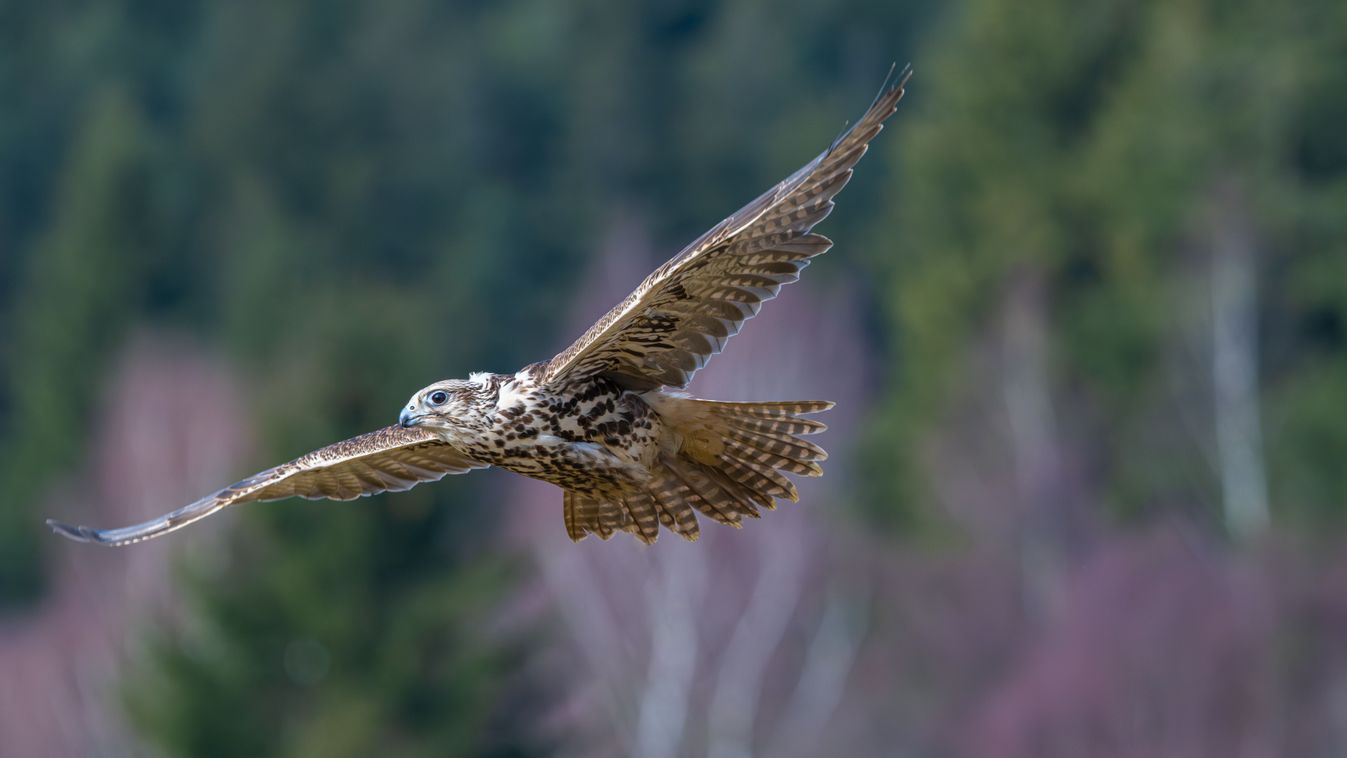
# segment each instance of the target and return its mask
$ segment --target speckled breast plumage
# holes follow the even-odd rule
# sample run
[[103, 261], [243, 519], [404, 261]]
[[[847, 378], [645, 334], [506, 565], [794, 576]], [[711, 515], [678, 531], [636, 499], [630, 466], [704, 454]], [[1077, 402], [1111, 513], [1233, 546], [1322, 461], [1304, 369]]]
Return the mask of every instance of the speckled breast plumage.
[[485, 379], [496, 389], [483, 398], [495, 405], [486, 415], [488, 423], [474, 439], [458, 440], [463, 450], [477, 460], [578, 492], [600, 495], [621, 493], [647, 480], [658, 456], [661, 436], [665, 433], [659, 417], [641, 397], [602, 377], [585, 378], [556, 387], [539, 386], [527, 370], [513, 376], [491, 375]]

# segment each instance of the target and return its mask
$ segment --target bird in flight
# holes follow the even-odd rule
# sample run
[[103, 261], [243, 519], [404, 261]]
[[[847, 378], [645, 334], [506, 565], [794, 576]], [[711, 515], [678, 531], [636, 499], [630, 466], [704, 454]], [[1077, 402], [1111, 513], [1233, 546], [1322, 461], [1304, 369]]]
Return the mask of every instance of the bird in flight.
[[490, 465], [557, 485], [563, 490], [564, 522], [568, 535], [577, 542], [593, 532], [605, 540], [621, 530], [650, 545], [664, 526], [690, 541], [699, 538], [697, 513], [736, 528], [782, 498], [798, 501], [797, 489], [784, 473], [819, 477], [826, 451], [801, 437], [823, 431], [824, 423], [802, 417], [832, 408], [827, 401], [727, 402], [698, 399], [679, 392], [740, 327], [833, 242], [811, 230], [835, 207], [833, 201], [899, 101], [911, 72], [910, 66], [888, 79], [866, 113], [815, 159], [697, 239], [647, 277], [635, 290], [559, 355], [510, 375], [483, 373], [437, 382], [415, 393], [400, 414], [398, 423], [331, 445], [249, 477], [164, 516], [130, 527], [100, 530], [48, 520], [54, 532], [74, 540], [120, 546], [164, 535], [233, 505], [294, 497], [342, 500], [397, 490]]

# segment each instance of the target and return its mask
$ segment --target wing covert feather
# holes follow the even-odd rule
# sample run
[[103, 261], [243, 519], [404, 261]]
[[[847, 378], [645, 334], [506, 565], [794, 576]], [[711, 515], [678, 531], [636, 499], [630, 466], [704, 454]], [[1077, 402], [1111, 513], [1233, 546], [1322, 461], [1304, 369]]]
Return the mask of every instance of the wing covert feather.
[[833, 198], [849, 180], [853, 169], [900, 100], [911, 71], [910, 65], [889, 80], [861, 119], [815, 159], [734, 214], [722, 221], [652, 273], [627, 297], [563, 352], [541, 366], [543, 382], [554, 383], [604, 373], [630, 389], [652, 389], [660, 386], [683, 387], [758, 310], [763, 302], [776, 296], [782, 286], [796, 280], [811, 258], [829, 250], [832, 241], [811, 231], [833, 208]]
[[276, 467], [258, 473], [184, 507], [150, 521], [119, 529], [99, 530], [48, 520], [48, 525], [58, 534], [79, 541], [119, 546], [126, 545], [163, 535], [206, 517], [224, 508], [241, 503], [277, 500], [295, 496], [311, 499], [348, 500], [387, 491], [404, 491], [418, 484], [485, 466], [460, 453], [430, 430], [422, 427], [407, 428], [393, 425], [333, 444]]

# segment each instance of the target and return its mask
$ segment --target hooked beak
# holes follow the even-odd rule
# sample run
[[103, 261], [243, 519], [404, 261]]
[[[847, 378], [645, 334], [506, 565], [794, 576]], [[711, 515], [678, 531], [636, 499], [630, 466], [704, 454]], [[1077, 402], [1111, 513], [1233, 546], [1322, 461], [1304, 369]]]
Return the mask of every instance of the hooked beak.
[[419, 422], [420, 418], [414, 415], [414, 409], [409, 406], [402, 410], [399, 417], [399, 422], [402, 427], [409, 428], [416, 426]]

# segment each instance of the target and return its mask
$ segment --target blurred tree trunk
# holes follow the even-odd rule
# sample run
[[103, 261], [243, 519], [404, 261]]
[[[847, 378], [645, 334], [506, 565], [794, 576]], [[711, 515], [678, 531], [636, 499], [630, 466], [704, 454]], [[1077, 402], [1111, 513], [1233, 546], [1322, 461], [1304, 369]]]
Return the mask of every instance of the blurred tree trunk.
[[1020, 524], [1021, 559], [1026, 603], [1035, 616], [1052, 603], [1065, 557], [1070, 507], [1063, 468], [1063, 453], [1055, 421], [1048, 361], [1048, 327], [1046, 321], [1046, 291], [1041, 270], [1031, 268], [1020, 272], [1010, 284], [1004, 308], [1003, 335], [1004, 354], [1001, 390], [1008, 418], [1010, 454], [1014, 469], [1017, 505], [1022, 516]]
[[1248, 218], [1248, 205], [1234, 184], [1225, 181], [1214, 190], [1210, 218], [1211, 266], [1211, 359], [1214, 423], [1223, 512], [1228, 530], [1237, 539], [1247, 538], [1264, 530], [1269, 520], [1266, 477], [1262, 449], [1259, 403], [1256, 235]]

